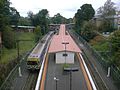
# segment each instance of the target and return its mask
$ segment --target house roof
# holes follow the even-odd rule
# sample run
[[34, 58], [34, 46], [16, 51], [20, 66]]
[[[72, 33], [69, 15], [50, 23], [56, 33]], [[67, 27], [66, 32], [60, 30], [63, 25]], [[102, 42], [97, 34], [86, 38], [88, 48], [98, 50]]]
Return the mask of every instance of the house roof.
[[69, 34], [69, 33], [65, 31], [65, 25], [62, 24], [60, 27], [59, 34], [58, 35], [54, 35], [51, 42], [49, 49], [48, 53], [49, 52], [50, 53], [54, 53], [58, 52], [65, 51], [65, 50], [71, 52], [81, 52], [81, 51], [72, 38]]
[[[34, 29], [36, 27], [32, 26], [17, 26], [19, 28], [31, 29]], [[11, 25], [11, 27], [14, 27], [12, 28], [17, 27], [15, 25]]]

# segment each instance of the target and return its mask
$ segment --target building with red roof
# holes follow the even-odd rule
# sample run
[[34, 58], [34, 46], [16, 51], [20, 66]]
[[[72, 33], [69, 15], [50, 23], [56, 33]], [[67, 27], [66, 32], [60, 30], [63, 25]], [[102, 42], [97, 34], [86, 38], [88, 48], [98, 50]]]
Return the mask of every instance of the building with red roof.
[[47, 52], [51, 53], [55, 53], [55, 59], [56, 63], [59, 63], [57, 64], [62, 63], [74, 63], [74, 59], [75, 53], [81, 53], [81, 51], [72, 38], [67, 31], [66, 32], [65, 25], [63, 24], [61, 25], [60, 26], [59, 33], [53, 36], [53, 37], [50, 44], [49, 51]]

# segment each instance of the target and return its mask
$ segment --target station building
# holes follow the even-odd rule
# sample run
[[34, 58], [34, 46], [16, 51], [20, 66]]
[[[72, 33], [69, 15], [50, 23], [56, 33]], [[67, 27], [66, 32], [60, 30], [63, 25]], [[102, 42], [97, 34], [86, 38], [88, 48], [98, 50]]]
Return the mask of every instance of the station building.
[[55, 60], [56, 64], [68, 63], [69, 64], [74, 64], [75, 53], [81, 53], [81, 51], [72, 38], [66, 30], [65, 25], [63, 24], [61, 25], [60, 26], [59, 33], [53, 36], [53, 37], [50, 44], [49, 51], [47, 52], [52, 53], [54, 53], [55, 57]]
[[17, 31], [16, 29], [16, 26], [14, 25], [10, 26], [15, 30], [18, 32], [34, 32], [35, 27], [33, 26], [17, 26]]

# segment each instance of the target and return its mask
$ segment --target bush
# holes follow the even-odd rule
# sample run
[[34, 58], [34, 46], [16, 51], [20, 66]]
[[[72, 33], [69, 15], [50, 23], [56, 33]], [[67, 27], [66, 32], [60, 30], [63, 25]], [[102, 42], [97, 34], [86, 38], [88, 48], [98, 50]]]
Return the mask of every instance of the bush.
[[95, 31], [96, 29], [96, 27], [92, 21], [87, 21], [89, 22], [85, 21], [83, 24], [83, 26], [81, 28], [81, 34], [83, 38], [87, 41], [91, 40], [92, 39], [97, 35]]
[[13, 29], [8, 26], [6, 26], [3, 32], [3, 44], [6, 48], [11, 49], [11, 48], [15, 48], [16, 44], [15, 35], [13, 31]]
[[42, 35], [40, 26], [37, 26], [35, 29], [35, 33], [34, 31], [35, 35], [35, 39], [36, 43], [40, 38], [41, 40], [41, 37]]

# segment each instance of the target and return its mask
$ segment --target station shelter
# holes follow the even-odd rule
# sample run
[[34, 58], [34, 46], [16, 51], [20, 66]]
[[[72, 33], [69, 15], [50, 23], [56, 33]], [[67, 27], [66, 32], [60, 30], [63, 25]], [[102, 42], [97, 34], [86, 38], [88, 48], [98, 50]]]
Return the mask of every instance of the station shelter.
[[66, 32], [65, 25], [63, 24], [61, 25], [60, 26], [59, 33], [53, 36], [50, 44], [49, 51], [47, 52], [52, 53], [56, 54], [55, 55], [55, 60], [56, 64], [68, 63], [69, 64], [74, 64], [74, 61], [75, 53], [81, 53], [81, 51], [72, 38], [67, 31]]

